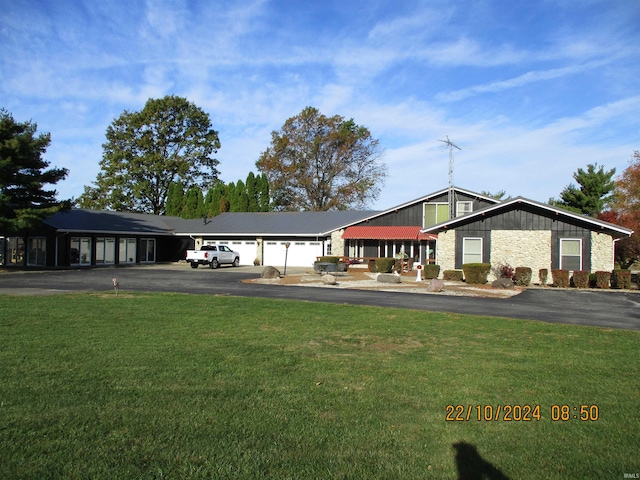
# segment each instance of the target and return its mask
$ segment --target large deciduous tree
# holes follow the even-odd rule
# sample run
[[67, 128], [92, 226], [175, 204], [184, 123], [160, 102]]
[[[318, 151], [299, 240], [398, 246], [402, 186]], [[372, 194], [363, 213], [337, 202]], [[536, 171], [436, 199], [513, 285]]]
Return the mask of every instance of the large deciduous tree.
[[140, 112], [124, 112], [108, 127], [100, 165], [101, 169], [93, 186], [85, 187], [85, 192], [79, 199], [80, 206], [91, 208], [104, 208], [119, 211], [134, 211], [158, 214], [164, 214], [169, 187], [172, 183], [181, 181], [186, 189], [195, 185], [206, 188], [213, 185], [219, 173], [217, 169], [218, 161], [213, 156], [220, 147], [218, 134], [212, 127], [209, 115], [185, 98], [174, 96], [167, 96], [161, 99], [149, 99]]
[[378, 196], [386, 175], [386, 166], [380, 162], [382, 149], [366, 127], [357, 125], [353, 119], [346, 120], [340, 116], [327, 117], [312, 107], [306, 107], [301, 113], [288, 119], [280, 130], [272, 132], [271, 145], [261, 155], [255, 165], [268, 178], [273, 205], [276, 210], [305, 210], [312, 211], [343, 210], [351, 208], [363, 208]]
[[615, 168], [608, 171], [605, 171], [603, 166], [589, 164], [586, 171], [580, 167], [572, 176], [579, 186], [571, 184], [564, 188], [560, 195], [560, 200], [550, 200], [550, 204], [562, 207], [576, 212], [595, 217], [603, 211], [613, 199], [613, 194], [616, 184], [613, 178], [615, 172]]
[[599, 217], [634, 230], [633, 236], [625, 238], [616, 243], [616, 261], [624, 268], [628, 268], [636, 262], [640, 262], [640, 151], [635, 151], [629, 165], [617, 179], [613, 205], [613, 209]]
[[36, 135], [37, 124], [30, 122], [17, 122], [10, 113], [0, 108], [0, 228], [16, 231], [34, 226], [43, 218], [62, 208], [70, 207], [70, 201], [57, 201], [56, 190], [45, 190], [45, 185], [53, 185], [64, 179], [69, 171], [63, 168], [48, 168], [50, 163], [42, 158], [51, 140], [49, 133]]

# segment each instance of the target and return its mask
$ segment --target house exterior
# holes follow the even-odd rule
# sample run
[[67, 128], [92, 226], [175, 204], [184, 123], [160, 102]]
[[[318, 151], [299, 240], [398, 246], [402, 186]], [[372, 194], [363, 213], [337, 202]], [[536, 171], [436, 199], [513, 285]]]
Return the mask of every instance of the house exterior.
[[210, 219], [188, 220], [179, 219], [172, 223], [178, 237], [193, 240], [193, 248], [199, 248], [204, 245], [226, 245], [233, 250], [239, 252], [241, 265], [284, 265], [286, 260], [288, 266], [311, 266], [318, 256], [331, 255], [342, 255], [341, 239], [333, 234], [342, 225], [358, 221], [376, 212], [370, 211], [330, 211], [328, 212], [279, 212], [257, 213], [252, 212], [224, 213]]
[[424, 231], [424, 229], [447, 220], [451, 217], [456, 218], [500, 202], [496, 199], [456, 187], [457, 188], [440, 190], [381, 212], [377, 212], [359, 221], [343, 227], [338, 231], [344, 244], [342, 255], [352, 257], [374, 258], [379, 257], [393, 257], [399, 254], [404, 254], [415, 262], [423, 264], [437, 262], [436, 253], [437, 234]]
[[613, 224], [520, 197], [517, 197], [423, 229], [421, 233], [438, 234], [436, 260], [442, 270], [461, 269], [464, 263], [491, 263], [493, 268], [505, 263], [513, 267], [530, 267], [532, 271], [532, 282], [539, 282], [538, 271], [542, 269], [556, 269], [598, 271], [611, 271], [614, 267], [614, 245], [617, 240], [630, 236], [634, 231]]
[[440, 265], [441, 271], [461, 268], [463, 263], [489, 262], [494, 266], [504, 263], [532, 268], [535, 282], [539, 268], [564, 268], [570, 270], [613, 270], [614, 242], [634, 233], [628, 229], [519, 197], [511, 200], [501, 201], [467, 190], [456, 187], [441, 190], [383, 211], [281, 212], [257, 213], [225, 213], [210, 219], [190, 219], [134, 213], [74, 209], [57, 213], [44, 220], [39, 228], [21, 232], [0, 232], [0, 265], [17, 267], [54, 268], [96, 267], [178, 261], [185, 258], [186, 249], [209, 245], [225, 245], [240, 253], [240, 265], [284, 265], [310, 267], [318, 256], [331, 255], [365, 259], [401, 255], [421, 264], [434, 263]]
[[39, 228], [26, 231], [8, 233], [4, 235], [0, 231], [0, 264], [8, 266], [46, 268], [138, 264], [173, 261], [178, 259], [178, 252], [185, 247], [184, 239], [176, 237], [171, 225], [172, 217], [165, 217], [136, 213], [100, 211], [75, 209], [59, 212], [45, 219]]

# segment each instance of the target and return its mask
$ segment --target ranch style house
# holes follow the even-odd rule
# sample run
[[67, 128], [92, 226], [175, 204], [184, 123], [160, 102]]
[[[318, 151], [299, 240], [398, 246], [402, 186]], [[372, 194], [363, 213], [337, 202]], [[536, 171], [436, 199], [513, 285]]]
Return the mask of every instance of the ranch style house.
[[286, 260], [288, 266], [311, 267], [318, 256], [339, 256], [362, 262], [372, 258], [401, 256], [416, 264], [436, 263], [442, 270], [460, 269], [463, 263], [486, 263], [531, 267], [536, 281], [538, 269], [614, 270], [614, 242], [633, 234], [629, 229], [520, 197], [502, 201], [453, 186], [383, 211], [278, 212], [260, 213], [224, 213], [213, 218], [192, 219], [136, 213], [74, 209], [59, 212], [45, 219], [39, 228], [18, 232], [0, 232], [0, 265], [29, 268], [74, 268], [172, 262], [184, 259], [186, 250], [208, 245], [225, 245], [240, 253], [240, 264], [283, 266]]

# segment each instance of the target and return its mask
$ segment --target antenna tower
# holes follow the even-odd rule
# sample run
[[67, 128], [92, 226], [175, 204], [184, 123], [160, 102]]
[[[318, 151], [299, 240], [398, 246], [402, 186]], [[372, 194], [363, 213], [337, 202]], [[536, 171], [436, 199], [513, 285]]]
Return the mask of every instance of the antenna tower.
[[438, 140], [448, 145], [449, 149], [449, 187], [448, 196], [449, 218], [450, 219], [454, 218], [456, 214], [455, 209], [455, 205], [454, 178], [454, 161], [453, 148], [460, 150], [462, 149], [451, 141], [447, 135], [445, 140]]

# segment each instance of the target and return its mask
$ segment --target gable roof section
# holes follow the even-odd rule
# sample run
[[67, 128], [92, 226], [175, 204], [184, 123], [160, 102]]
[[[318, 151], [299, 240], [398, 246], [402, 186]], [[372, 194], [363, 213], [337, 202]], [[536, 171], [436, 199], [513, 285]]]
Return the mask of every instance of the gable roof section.
[[266, 212], [262, 213], [250, 212], [226, 212], [205, 221], [203, 219], [189, 220], [179, 219], [172, 221], [177, 235], [206, 235], [229, 236], [306, 236], [311, 237], [328, 235], [346, 223], [355, 223], [375, 213], [371, 211], [322, 211], [318, 212]]
[[44, 223], [60, 232], [77, 233], [131, 234], [166, 235], [175, 235], [170, 223], [174, 220], [182, 220], [175, 217], [160, 216], [142, 213], [118, 212], [100, 210], [72, 209], [65, 211], [60, 211], [45, 219]]
[[347, 227], [342, 237], [344, 239], [364, 239], [387, 240], [433, 240], [438, 237], [434, 234], [424, 234], [420, 233], [421, 227], [417, 226], [365, 226], [355, 225]]
[[580, 225], [593, 231], [605, 231], [609, 234], [615, 237], [629, 237], [634, 231], [627, 228], [607, 222], [535, 201], [521, 197], [517, 197], [512, 199], [475, 211], [463, 216], [443, 222], [421, 230], [422, 233], [435, 233], [449, 229], [454, 229], [460, 226], [476, 221], [482, 217], [498, 215], [506, 212], [524, 207], [528, 207], [540, 214], [547, 216], [553, 216], [575, 225]]
[[[410, 206], [419, 203], [423, 203], [429, 200], [442, 195], [448, 192], [449, 188], [445, 188], [429, 194], [390, 208], [386, 210], [373, 212], [371, 215], [348, 224], [344, 224], [339, 228], [345, 228], [357, 223], [370, 220]], [[457, 187], [454, 187], [455, 192], [464, 194], [473, 197], [484, 200], [491, 203], [499, 203], [502, 201], [475, 192]]]

